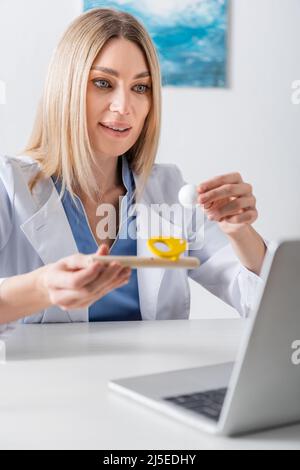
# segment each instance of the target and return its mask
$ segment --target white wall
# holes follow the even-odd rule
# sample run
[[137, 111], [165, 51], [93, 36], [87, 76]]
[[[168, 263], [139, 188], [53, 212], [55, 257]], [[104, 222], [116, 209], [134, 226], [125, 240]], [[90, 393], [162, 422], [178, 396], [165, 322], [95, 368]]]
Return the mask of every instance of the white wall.
[[[180, 166], [187, 180], [197, 183], [222, 173], [240, 171], [245, 180], [253, 184], [258, 201], [260, 217], [255, 226], [266, 238], [300, 237], [300, 135], [299, 128], [300, 106], [291, 105], [292, 82], [300, 77], [300, 0], [233, 0], [231, 15], [230, 54], [230, 86], [229, 90], [164, 88], [163, 131], [158, 161], [163, 162], [173, 161]], [[60, 36], [71, 20], [81, 12], [81, 0], [0, 0], [0, 80], [7, 82], [7, 104], [0, 106], [0, 153], [16, 153], [24, 146], [29, 133], [51, 53]], [[235, 314], [233, 310], [206, 292], [199, 286], [192, 283], [192, 317], [221, 317]]]
[[68, 25], [81, 12], [81, 0], [0, 0], [0, 80], [6, 81], [6, 94], [7, 104], [0, 106], [0, 153], [13, 154], [19, 152], [25, 145], [31, 130], [36, 108], [43, 86], [48, 64], [52, 53], [60, 37]]
[[[160, 152], [160, 161], [174, 161], [181, 166], [187, 181], [198, 183], [219, 174], [235, 171], [240, 171], [245, 180], [253, 184], [258, 202], [260, 217], [255, 226], [267, 239], [286, 237], [300, 237], [300, 105], [296, 106], [291, 103], [291, 83], [300, 77], [300, 0], [233, 0], [231, 13], [230, 62], [231, 88], [227, 90], [183, 89], [165, 89], [164, 94], [164, 131]], [[192, 316], [229, 315], [232, 311], [192, 282]]]

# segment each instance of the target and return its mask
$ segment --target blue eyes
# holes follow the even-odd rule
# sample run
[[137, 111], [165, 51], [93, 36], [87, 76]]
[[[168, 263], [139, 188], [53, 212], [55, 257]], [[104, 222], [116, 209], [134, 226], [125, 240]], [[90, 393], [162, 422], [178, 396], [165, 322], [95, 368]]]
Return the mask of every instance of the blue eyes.
[[[97, 80], [97, 79], [92, 81], [97, 88], [102, 89], [107, 89], [111, 87], [108, 81], [104, 80]], [[150, 86], [139, 84], [141, 85], [137, 85], [133, 88], [142, 88], [142, 91], [137, 91], [138, 94], [144, 94], [148, 92], [151, 88]], [[101, 86], [101, 84], [105, 84], [109, 86]]]

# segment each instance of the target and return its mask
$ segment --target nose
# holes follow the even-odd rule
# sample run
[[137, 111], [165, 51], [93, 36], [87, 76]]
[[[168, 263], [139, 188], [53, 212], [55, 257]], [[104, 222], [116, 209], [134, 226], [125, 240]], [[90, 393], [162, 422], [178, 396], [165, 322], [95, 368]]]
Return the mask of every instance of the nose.
[[129, 93], [121, 87], [117, 89], [113, 95], [112, 101], [110, 105], [110, 111], [115, 112], [117, 112], [121, 114], [129, 114], [129, 107], [130, 105], [129, 100], [130, 102]]

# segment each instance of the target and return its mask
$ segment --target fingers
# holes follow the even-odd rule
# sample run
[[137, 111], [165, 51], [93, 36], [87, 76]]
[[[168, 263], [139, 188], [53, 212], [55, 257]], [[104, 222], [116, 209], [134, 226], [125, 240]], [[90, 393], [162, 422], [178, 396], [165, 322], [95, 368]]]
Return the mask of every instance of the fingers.
[[65, 269], [65, 265], [62, 266], [59, 262], [52, 272], [48, 279], [48, 288], [71, 289], [80, 289], [85, 285], [89, 283], [99, 275], [99, 273], [105, 269], [105, 265], [100, 265], [100, 263], [93, 263], [84, 268], [80, 269], [76, 271], [69, 271]]
[[198, 201], [202, 204], [207, 205], [225, 198], [234, 197], [239, 197], [252, 194], [252, 186], [246, 183], [241, 183], [239, 184], [226, 184], [216, 189], [213, 189], [207, 192], [199, 195]]
[[[123, 266], [119, 263], [115, 261], [105, 263], [92, 260], [90, 256], [79, 254], [65, 258], [52, 265], [49, 269], [46, 282], [49, 294], [52, 304], [57, 305], [64, 309], [71, 308], [77, 308], [88, 305], [105, 295], [112, 290], [129, 282], [131, 274], [131, 269]], [[109, 254], [109, 247], [103, 243], [97, 250], [96, 255], [105, 256]]]
[[103, 296], [104, 296], [108, 293], [113, 290], [121, 287], [129, 283], [131, 275], [131, 269], [129, 268], [124, 268], [117, 277], [114, 278], [99, 287], [98, 288], [94, 293], [94, 297]]
[[74, 290], [56, 290], [53, 295], [53, 301], [64, 310], [85, 307], [93, 303], [111, 291], [122, 286], [126, 285], [129, 281], [132, 269], [123, 267], [118, 265], [119, 266], [111, 266], [104, 271], [108, 271], [105, 276], [105, 280], [101, 279], [103, 277], [100, 273], [96, 280], [80, 289]]
[[78, 253], [68, 257], [64, 258], [57, 262], [57, 267], [63, 270], [74, 271], [86, 268], [88, 265], [87, 260], [87, 256], [80, 253]]
[[228, 222], [234, 224], [238, 224], [243, 223], [252, 224], [257, 220], [258, 216], [258, 211], [255, 209], [250, 209], [241, 214], [226, 218], [226, 222]]
[[218, 176], [199, 185], [198, 188], [198, 192], [201, 194], [224, 185], [231, 184], [236, 184], [244, 182], [240, 174], [241, 173], [231, 173], [224, 175]]
[[223, 199], [220, 199], [220, 200], [205, 204], [202, 204], [204, 210], [215, 209], [224, 205], [228, 203], [232, 200], [236, 199], [237, 198], [227, 198]]
[[101, 244], [103, 245], [99, 246], [95, 254], [90, 255], [88, 259], [88, 264], [90, 264], [94, 262], [93, 257], [96, 256], [105, 256], [109, 255], [109, 247], [105, 244]]
[[244, 209], [254, 209], [256, 204], [256, 200], [254, 196], [248, 197], [241, 197], [236, 199], [217, 208], [213, 207], [207, 211], [208, 218], [217, 220], [218, 221], [223, 218], [226, 217], [237, 215], [244, 212]]
[[121, 280], [122, 282], [124, 277], [125, 278], [131, 274], [131, 268], [125, 268], [117, 263], [114, 262], [100, 274], [96, 280], [92, 284], [92, 289], [97, 288], [101, 290], [101, 288], [105, 288], [110, 285], [117, 283]]
[[104, 244], [102, 244], [98, 249], [96, 253], [97, 257], [98, 255], [100, 256], [104, 256], [109, 255], [110, 250], [109, 249], [108, 245]]
[[[104, 271], [107, 265], [102, 263], [95, 262], [91, 262], [91, 258], [89, 258], [85, 255], [79, 253], [63, 259], [58, 262], [56, 266], [56, 274], [51, 283], [51, 287], [54, 287], [64, 289], [79, 289], [93, 281], [102, 271]], [[96, 253], [104, 256], [109, 254], [109, 247], [103, 243], [98, 249]]]

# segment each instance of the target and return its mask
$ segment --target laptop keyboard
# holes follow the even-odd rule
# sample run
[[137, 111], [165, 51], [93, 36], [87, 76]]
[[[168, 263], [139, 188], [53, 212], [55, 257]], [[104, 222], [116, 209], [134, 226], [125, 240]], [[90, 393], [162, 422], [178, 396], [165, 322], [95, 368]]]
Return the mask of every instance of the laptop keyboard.
[[199, 414], [206, 416], [206, 417], [215, 421], [218, 421], [220, 417], [223, 405], [227, 391], [227, 387], [223, 389], [220, 389], [211, 391], [182, 395], [171, 397], [164, 398], [164, 400], [168, 401], [172, 403], [183, 407]]

